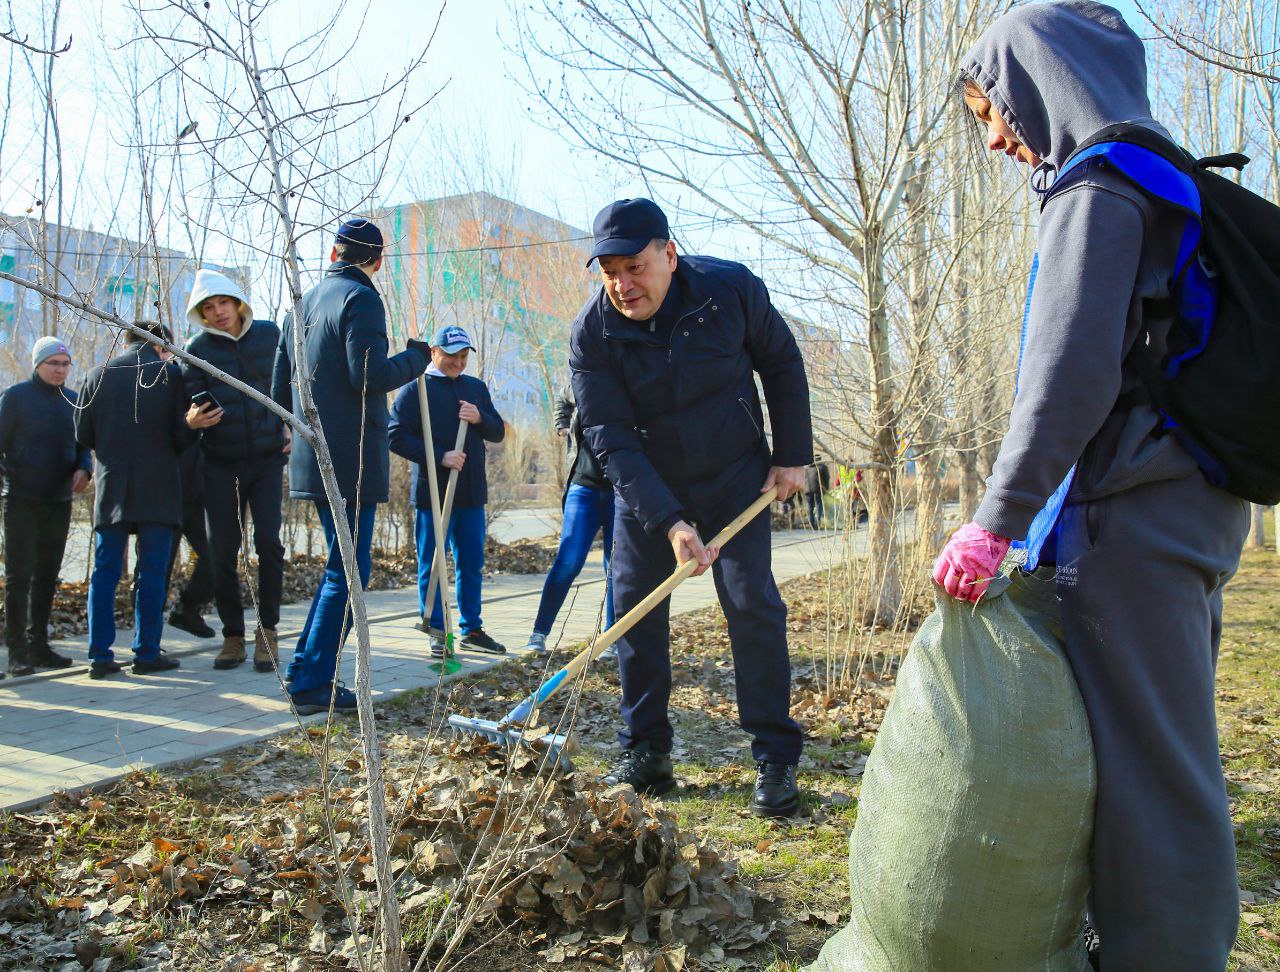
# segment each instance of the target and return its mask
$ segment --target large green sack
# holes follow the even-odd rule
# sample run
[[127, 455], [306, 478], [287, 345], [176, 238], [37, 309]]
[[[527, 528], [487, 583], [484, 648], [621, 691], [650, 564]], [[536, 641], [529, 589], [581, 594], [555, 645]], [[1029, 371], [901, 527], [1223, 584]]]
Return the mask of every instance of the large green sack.
[[1088, 972], [1081, 932], [1086, 899], [1096, 777], [1086, 713], [1063, 649], [1052, 579], [998, 578], [977, 608], [939, 593], [937, 610], [923, 624], [899, 672], [896, 690], [866, 768], [849, 854], [852, 912], [849, 924], [826, 943], [811, 972]]

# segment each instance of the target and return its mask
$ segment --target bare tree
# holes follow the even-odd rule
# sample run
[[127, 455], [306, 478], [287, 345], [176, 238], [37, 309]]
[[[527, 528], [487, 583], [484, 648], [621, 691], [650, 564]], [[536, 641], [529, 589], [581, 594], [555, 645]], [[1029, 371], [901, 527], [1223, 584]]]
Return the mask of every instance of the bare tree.
[[[935, 7], [905, 2], [819, 3], [790, 0], [715, 4], [694, 0], [658, 4], [640, 0], [585, 0], [572, 8], [548, 2], [522, 20], [515, 43], [529, 66], [529, 87], [545, 107], [551, 124], [583, 147], [637, 170], [645, 179], [679, 192], [690, 210], [725, 218], [755, 233], [785, 265], [774, 272], [786, 282], [774, 290], [820, 309], [822, 323], [834, 323], [866, 365], [858, 398], [866, 404], [851, 416], [874, 470], [865, 477], [872, 516], [870, 561], [879, 571], [873, 590], [880, 616], [893, 618], [903, 600], [896, 522], [905, 431], [927, 442], [935, 431], [916, 417], [917, 403], [936, 392], [937, 357], [919, 339], [941, 321], [940, 300], [925, 300], [919, 274], [914, 316], [910, 296], [913, 258], [922, 274], [937, 241], [916, 226], [941, 205], [925, 174], [925, 162], [942, 146], [958, 54], [1007, 3], [972, 2]], [[543, 57], [561, 66], [566, 81], [547, 77]], [[946, 277], [933, 274], [945, 260], [930, 266], [930, 287], [942, 287]]]

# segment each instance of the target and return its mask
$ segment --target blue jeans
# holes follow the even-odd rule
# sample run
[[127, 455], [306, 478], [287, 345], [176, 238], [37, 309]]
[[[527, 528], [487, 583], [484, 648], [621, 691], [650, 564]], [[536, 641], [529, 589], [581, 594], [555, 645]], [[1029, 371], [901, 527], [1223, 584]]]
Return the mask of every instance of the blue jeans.
[[603, 526], [604, 536], [604, 565], [606, 577], [605, 603], [606, 627], [612, 626], [614, 619], [610, 565], [613, 545], [614, 493], [612, 489], [602, 490], [571, 483], [565, 498], [561, 539], [555, 561], [545, 581], [533, 630], [536, 634], [549, 635], [570, 588], [584, 566], [594, 539]]
[[150, 661], [159, 657], [166, 595], [167, 571], [174, 532], [173, 525], [116, 523], [95, 527], [94, 562], [88, 596], [88, 620], [90, 631], [89, 657], [92, 662], [114, 661], [112, 648], [116, 634], [114, 611], [115, 594], [122, 574], [124, 555], [131, 532], [136, 531], [138, 538], [137, 589], [135, 609], [133, 649], [137, 660]]
[[[453, 508], [448, 526], [446, 540], [455, 564], [455, 593], [459, 616], [459, 629], [463, 635], [482, 628], [481, 609], [482, 577], [486, 523], [485, 506]], [[415, 525], [419, 565], [418, 580], [420, 614], [425, 614], [432, 559], [435, 551], [434, 525], [431, 510], [418, 508], [416, 512]], [[438, 587], [429, 622], [430, 627], [443, 630], [443, 609], [441, 595]]]
[[[350, 627], [347, 581], [336, 536], [335, 522], [327, 502], [317, 500], [316, 504], [329, 549], [325, 572], [313, 600], [289, 668], [291, 694], [298, 694], [311, 689], [330, 686], [334, 680], [339, 649]], [[356, 556], [362, 587], [367, 587], [371, 569], [371, 550], [377, 506], [372, 503], [361, 503], [357, 524], [356, 503], [348, 502], [346, 510], [347, 522], [355, 534]]]

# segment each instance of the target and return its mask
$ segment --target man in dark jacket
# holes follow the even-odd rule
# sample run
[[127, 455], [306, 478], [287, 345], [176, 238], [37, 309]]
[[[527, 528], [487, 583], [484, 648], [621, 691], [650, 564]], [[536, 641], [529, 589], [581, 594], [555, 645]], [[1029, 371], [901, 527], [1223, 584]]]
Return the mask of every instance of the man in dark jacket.
[[[432, 363], [427, 369], [427, 394], [438, 483], [442, 492], [452, 470], [459, 471], [446, 537], [454, 559], [456, 596], [463, 647], [494, 654], [504, 654], [506, 649], [482, 629], [481, 606], [486, 524], [487, 483], [485, 442], [501, 442], [506, 430], [483, 380], [463, 374], [472, 345], [464, 328], [444, 325], [434, 333], [430, 350]], [[436, 548], [419, 399], [416, 384], [404, 386], [393, 403], [390, 428], [390, 449], [414, 463], [412, 486], [416, 509], [415, 530], [419, 563], [419, 611], [425, 617], [432, 562]], [[433, 657], [445, 656], [442, 597], [438, 586], [427, 629]], [[455, 451], [459, 422], [470, 423], [462, 450]]]
[[806, 468], [804, 494], [806, 499], [808, 520], [812, 529], [819, 529], [825, 516], [824, 494], [831, 486], [831, 474], [829, 465], [819, 459]]
[[[572, 379], [587, 443], [620, 496], [615, 519], [614, 602], [619, 615], [629, 611], [680, 563], [695, 558], [697, 575], [713, 567], [718, 596], [727, 619], [735, 665], [740, 723], [752, 736], [758, 771], [751, 809], [764, 816], [793, 815], [799, 804], [795, 775], [803, 734], [789, 714], [790, 670], [785, 627], [786, 611], [772, 576], [768, 510], [750, 522], [722, 552], [704, 547], [701, 537], [714, 535], [764, 491], [776, 486], [783, 500], [804, 486], [804, 466], [813, 460], [808, 388], [799, 347], [759, 279], [740, 264], [699, 256], [677, 256], [664, 213], [649, 199], [628, 199], [610, 204], [595, 219], [592, 261], [598, 260], [602, 286], [575, 319], [569, 344]], [[624, 729], [619, 737], [625, 751], [621, 764], [607, 778], [653, 794], [675, 787], [670, 758], [673, 734], [667, 711], [670, 692], [669, 601], [664, 601], [618, 643]], [[755, 382], [758, 373], [768, 404], [774, 439], [771, 452]]]
[[5, 640], [8, 647], [8, 673], [16, 676], [32, 674], [35, 667], [65, 668], [72, 660], [51, 650], [48, 641], [48, 625], [70, 523], [72, 494], [86, 490], [92, 468], [91, 453], [75, 442], [74, 423], [76, 393], [64, 387], [72, 362], [68, 346], [58, 338], [46, 335], [35, 342], [32, 351], [33, 377], [8, 388], [0, 397], [0, 466], [4, 481], [5, 574]]
[[[304, 362], [295, 361], [294, 321], [287, 315], [275, 361], [272, 397], [280, 402], [290, 395], [294, 415], [302, 415], [296, 380], [300, 371], [310, 374], [312, 391], [342, 497], [346, 502], [345, 516], [355, 536], [360, 582], [366, 585], [371, 568], [371, 546], [377, 504], [389, 499], [388, 411], [385, 396], [424, 372], [431, 359], [427, 343], [410, 340], [408, 350], [389, 356], [385, 308], [369, 277], [382, 266], [383, 242], [380, 230], [368, 220], [355, 218], [339, 226], [326, 275], [302, 298]], [[290, 496], [315, 501], [330, 549], [327, 566], [289, 668], [292, 700], [300, 713], [308, 714], [334, 708], [341, 711], [355, 711], [355, 693], [334, 683], [339, 645], [347, 626], [348, 602], [347, 581], [336, 539], [333, 514], [323, 487], [315, 452], [310, 443], [299, 438], [290, 454]]]
[[[257, 625], [255, 629], [254, 670], [261, 672], [275, 671], [278, 646], [277, 631], [283, 590], [284, 548], [280, 538], [283, 491], [283, 467], [291, 442], [287, 425], [267, 407], [189, 363], [182, 370], [191, 396], [212, 396], [225, 411], [220, 422], [202, 433], [203, 489], [218, 612], [223, 628], [223, 644], [213, 666], [218, 669], [235, 668], [245, 660], [245, 622], [238, 567], [245, 511], [252, 516], [258, 565]], [[269, 396], [271, 379], [280, 333], [273, 322], [253, 319], [252, 310], [241, 287], [215, 270], [198, 270], [187, 310], [189, 322], [202, 330], [186, 344], [186, 351]], [[285, 385], [277, 402], [285, 409], [293, 405]]]
[[[194, 431], [217, 421], [217, 412], [189, 405], [180, 371], [165, 349], [129, 331], [126, 350], [88, 374], [79, 394], [80, 407], [74, 416], [77, 443], [95, 451], [95, 547], [88, 602], [90, 677], [99, 679], [123, 670], [114, 660], [112, 648], [115, 638], [114, 604], [128, 538], [132, 533], [138, 537], [138, 562], [132, 673], [149, 674], [179, 668], [178, 660], [165, 657], [161, 647], [167, 568], [174, 532], [183, 518], [178, 454], [194, 441]], [[158, 323], [142, 323], [153, 335], [172, 343], [170, 329]]]

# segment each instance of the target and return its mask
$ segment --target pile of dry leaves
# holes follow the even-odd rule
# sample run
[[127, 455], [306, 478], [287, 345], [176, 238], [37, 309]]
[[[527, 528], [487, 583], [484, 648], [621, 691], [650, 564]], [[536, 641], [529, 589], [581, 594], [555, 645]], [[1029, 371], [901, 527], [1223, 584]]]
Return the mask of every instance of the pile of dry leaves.
[[[331, 794], [340, 811], [332, 832], [324, 825], [312, 788], [266, 795], [245, 806], [197, 804], [183, 820], [165, 813], [164, 783], [135, 776], [100, 796], [62, 797], [45, 812], [10, 815], [0, 836], [0, 855], [10, 863], [0, 896], [0, 968], [65, 969], [70, 962], [98, 970], [155, 967], [200, 967], [238, 953], [248, 961], [270, 956], [297, 969], [349, 967], [357, 949], [342, 897], [367, 915], [375, 912], [374, 874], [360, 821], [364, 794], [355, 760], [345, 783]], [[393, 843], [393, 865], [404, 905], [405, 927], [420, 930], [409, 941], [420, 949], [438, 921], [443, 929], [431, 958], [461, 921], [475, 920], [474, 937], [481, 942], [504, 926], [547, 965], [627, 961], [631, 969], [681, 970], [689, 957], [730, 969], [746, 963], [726, 954], [760, 945], [774, 929], [760, 918], [762, 899], [740, 881], [734, 864], [678, 826], [674, 818], [624, 787], [601, 790], [593, 781], [538, 773], [538, 756], [524, 750], [507, 773], [507, 754], [480, 740], [432, 744], [422, 763], [392, 757], [388, 785], [392, 805], [402, 809]], [[130, 837], [104, 849], [97, 839], [108, 834]], [[367, 936], [372, 927], [363, 919], [356, 931]], [[395, 746], [412, 749], [413, 742], [401, 737]]]

